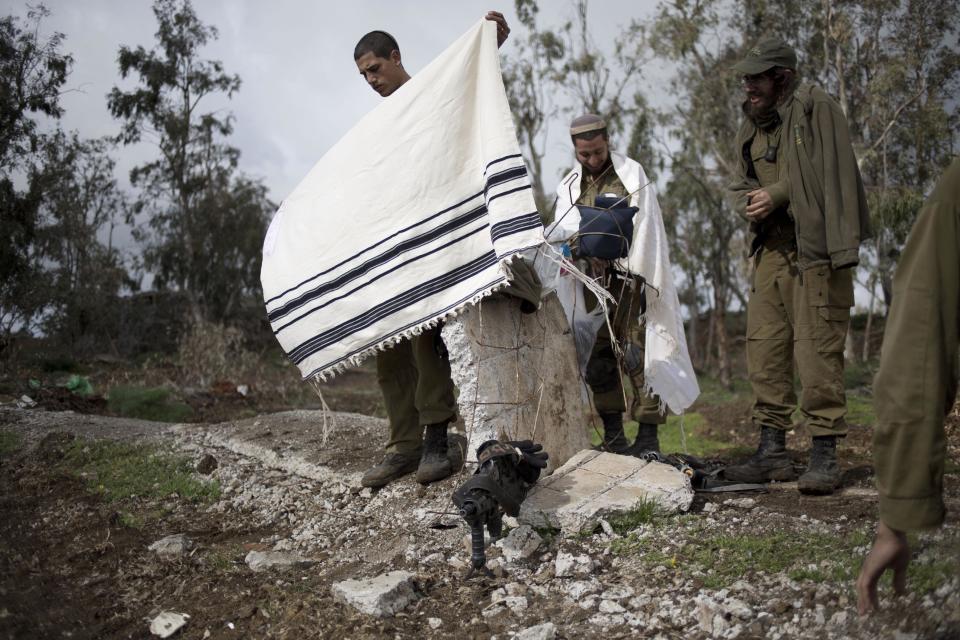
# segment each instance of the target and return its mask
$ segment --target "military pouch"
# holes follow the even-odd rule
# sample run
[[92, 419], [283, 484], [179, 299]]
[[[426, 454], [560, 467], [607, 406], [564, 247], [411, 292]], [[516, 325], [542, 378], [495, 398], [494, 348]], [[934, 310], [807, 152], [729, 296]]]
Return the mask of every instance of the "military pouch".
[[834, 270], [825, 264], [807, 270], [802, 273], [803, 283], [806, 290], [809, 305], [813, 307], [839, 307], [848, 310], [854, 303], [853, 273], [850, 269]]

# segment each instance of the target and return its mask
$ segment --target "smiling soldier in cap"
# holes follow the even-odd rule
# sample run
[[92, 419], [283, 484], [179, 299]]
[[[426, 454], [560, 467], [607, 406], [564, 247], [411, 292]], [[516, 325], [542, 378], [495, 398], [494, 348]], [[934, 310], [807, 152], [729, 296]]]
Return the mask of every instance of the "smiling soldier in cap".
[[[641, 456], [650, 451], [659, 452], [658, 426], [666, 421], [659, 398], [646, 392], [644, 373], [645, 333], [638, 321], [642, 310], [644, 280], [639, 274], [628, 271], [622, 261], [588, 258], [579, 264], [602, 284], [617, 303], [610, 308], [609, 317], [612, 336], [606, 324], [601, 326], [586, 367], [586, 381], [593, 394], [594, 405], [603, 423], [604, 435], [600, 449], [623, 455]], [[560, 182], [554, 222], [547, 227], [546, 235], [549, 242], [573, 244], [579, 258], [585, 257], [575, 241], [579, 231], [580, 217], [576, 205], [594, 206], [597, 196], [610, 196], [638, 209], [634, 219], [647, 215], [645, 202], [654, 197], [652, 188], [642, 193], [640, 188], [649, 182], [642, 166], [636, 161], [610, 149], [607, 126], [603, 118], [594, 114], [585, 114], [571, 121], [570, 132], [578, 165]], [[630, 379], [633, 393], [630, 415], [638, 424], [638, 433], [632, 444], [625, 439], [623, 417], [626, 407], [616, 351], [622, 351], [624, 367]], [[590, 290], [583, 288], [588, 310], [595, 308], [597, 302]]]
[[820, 88], [798, 81], [796, 52], [779, 38], [762, 38], [733, 69], [740, 74], [747, 99], [742, 106], [746, 117], [737, 135], [738, 177], [731, 187], [736, 211], [750, 223], [754, 275], [748, 304], [747, 349], [748, 371], [755, 397], [751, 420], [761, 430], [758, 450], [746, 463], [726, 468], [726, 478], [744, 482], [794, 479], [792, 465], [785, 447], [785, 435], [798, 401], [794, 389], [794, 362], [801, 382], [800, 410], [813, 439], [809, 466], [798, 482], [802, 493], [830, 494], [839, 486], [840, 474], [836, 459], [836, 441], [847, 433], [843, 351], [853, 296], [853, 269], [859, 263], [859, 244], [869, 236], [869, 216], [864, 189], [844, 116], [838, 104]]

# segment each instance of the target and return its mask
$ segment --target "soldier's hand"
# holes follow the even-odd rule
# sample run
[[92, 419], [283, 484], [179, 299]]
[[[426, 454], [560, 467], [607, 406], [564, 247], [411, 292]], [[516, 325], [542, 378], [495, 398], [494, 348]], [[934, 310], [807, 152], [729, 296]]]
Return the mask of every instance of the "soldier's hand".
[[502, 46], [509, 36], [510, 29], [505, 18], [502, 13], [495, 11], [490, 11], [485, 15], [485, 19], [497, 23], [497, 36], [498, 48]]
[[893, 569], [893, 586], [896, 594], [900, 595], [905, 592], [907, 570], [910, 559], [910, 551], [905, 533], [893, 529], [881, 521], [878, 526], [876, 536], [872, 547], [865, 559], [856, 582], [859, 615], [865, 615], [878, 608], [877, 586], [880, 578], [887, 569]]
[[756, 189], [748, 193], [749, 203], [746, 208], [746, 216], [751, 220], [755, 222], [761, 221], [771, 213], [774, 207], [772, 198], [766, 190], [762, 189]]

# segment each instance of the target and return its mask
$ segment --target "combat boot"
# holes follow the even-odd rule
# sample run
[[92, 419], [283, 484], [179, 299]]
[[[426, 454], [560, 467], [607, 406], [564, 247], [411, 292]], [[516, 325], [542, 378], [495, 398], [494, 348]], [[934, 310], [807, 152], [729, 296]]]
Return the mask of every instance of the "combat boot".
[[658, 434], [658, 425], [646, 423], [639, 423], [637, 436], [630, 448], [632, 455], [639, 457], [648, 452], [660, 453]]
[[365, 487], [376, 488], [384, 486], [392, 481], [417, 469], [420, 458], [420, 453], [403, 454], [399, 453], [387, 453], [379, 463], [365, 472], [361, 479], [361, 485]]
[[762, 425], [760, 435], [760, 443], [756, 452], [742, 464], [727, 467], [724, 471], [724, 479], [733, 481], [747, 483], [763, 483], [771, 481], [789, 481], [794, 479], [795, 475], [792, 464], [785, 447], [785, 431]]
[[426, 484], [443, 479], [451, 475], [453, 468], [448, 453], [447, 422], [427, 425], [424, 437], [424, 446], [417, 471], [416, 478], [419, 483]]
[[830, 495], [839, 487], [841, 475], [836, 456], [836, 436], [814, 436], [812, 440], [809, 465], [807, 469], [800, 477], [798, 483], [798, 488], [801, 493], [813, 495]]
[[603, 424], [604, 430], [603, 443], [594, 449], [624, 455], [629, 455], [631, 448], [624, 434], [622, 413], [617, 412], [599, 414]]

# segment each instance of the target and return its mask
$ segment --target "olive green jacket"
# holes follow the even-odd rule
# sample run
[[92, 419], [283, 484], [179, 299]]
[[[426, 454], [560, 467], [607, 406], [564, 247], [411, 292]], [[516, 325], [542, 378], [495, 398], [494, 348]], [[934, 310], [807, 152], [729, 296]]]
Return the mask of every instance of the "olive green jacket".
[[[782, 172], [788, 184], [789, 203], [788, 210], [795, 223], [799, 266], [803, 270], [826, 263], [836, 269], [857, 266], [860, 242], [870, 237], [869, 214], [863, 183], [851, 142], [846, 120], [838, 104], [824, 90], [809, 84], [800, 84], [793, 93], [778, 109], [782, 123], [778, 164], [785, 162]], [[757, 131], [756, 126], [746, 118], [736, 136], [738, 166], [737, 177], [730, 187], [736, 212], [744, 218], [748, 192], [760, 187], [750, 156], [750, 145]]]
[[901, 531], [928, 528], [941, 524], [945, 514], [942, 492], [945, 452], [944, 418], [954, 404], [958, 379], [958, 334], [960, 330], [960, 159], [954, 159], [927, 200], [914, 225], [895, 273], [893, 289], [893, 300], [886, 324], [880, 365], [874, 384], [877, 424], [874, 434], [874, 457], [879, 498], [880, 519], [892, 528]]

